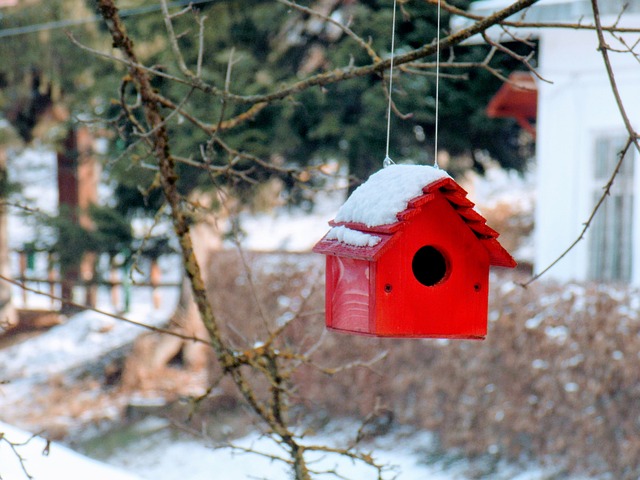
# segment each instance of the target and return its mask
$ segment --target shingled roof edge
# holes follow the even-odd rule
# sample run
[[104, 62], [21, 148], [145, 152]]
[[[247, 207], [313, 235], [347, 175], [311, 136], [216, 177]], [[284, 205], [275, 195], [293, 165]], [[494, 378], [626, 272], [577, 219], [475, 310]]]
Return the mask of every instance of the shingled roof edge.
[[[369, 226], [363, 223], [346, 221], [336, 222], [332, 219], [329, 223], [330, 227], [344, 226], [351, 229], [373, 234], [393, 234], [400, 230], [403, 223], [409, 220], [413, 216], [411, 212], [417, 210], [440, 194], [451, 205], [455, 212], [479, 240], [489, 255], [491, 266], [515, 267], [517, 263], [498, 241], [499, 233], [486, 224], [486, 219], [474, 208], [475, 204], [467, 198], [468, 192], [450, 177], [446, 177], [437, 180], [423, 187], [423, 194], [410, 199], [404, 210], [396, 214], [397, 221], [390, 224]], [[469, 210], [475, 212], [470, 215]]]

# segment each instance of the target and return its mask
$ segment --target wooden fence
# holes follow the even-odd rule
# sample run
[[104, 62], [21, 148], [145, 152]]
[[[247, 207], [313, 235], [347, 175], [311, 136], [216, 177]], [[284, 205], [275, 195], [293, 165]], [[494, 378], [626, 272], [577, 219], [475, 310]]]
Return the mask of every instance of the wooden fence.
[[[64, 300], [70, 300], [75, 303], [92, 307], [97, 307], [99, 288], [103, 293], [106, 288], [109, 294], [100, 297], [108, 297], [110, 305], [114, 310], [124, 312], [129, 310], [132, 292], [143, 288], [151, 290], [153, 307], [158, 310], [162, 304], [162, 289], [166, 287], [179, 287], [182, 283], [178, 280], [168, 280], [167, 268], [163, 269], [158, 258], [143, 257], [134, 263], [123, 262], [106, 255], [99, 257], [93, 254], [85, 255], [77, 271], [66, 272], [63, 276], [57, 257], [53, 252], [41, 251], [13, 251], [12, 256], [12, 277], [31, 289], [44, 293], [40, 298], [48, 298], [48, 305], [44, 305], [42, 301], [38, 302], [39, 307], [53, 310], [64, 309]], [[33, 307], [33, 292], [23, 288], [17, 299], [25, 309]], [[171, 276], [175, 277], [176, 270], [172, 269]]]

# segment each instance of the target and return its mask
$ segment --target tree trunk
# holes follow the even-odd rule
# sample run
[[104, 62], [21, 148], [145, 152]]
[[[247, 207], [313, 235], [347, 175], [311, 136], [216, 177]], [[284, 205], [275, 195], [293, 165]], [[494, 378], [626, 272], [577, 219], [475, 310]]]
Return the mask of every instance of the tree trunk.
[[[7, 209], [6, 205], [8, 180], [7, 163], [7, 155], [5, 150], [0, 147], [0, 274], [6, 277], [10, 277], [9, 251], [7, 221]], [[11, 284], [0, 280], [0, 332], [8, 327], [16, 326], [17, 322], [17, 314], [11, 300]]]

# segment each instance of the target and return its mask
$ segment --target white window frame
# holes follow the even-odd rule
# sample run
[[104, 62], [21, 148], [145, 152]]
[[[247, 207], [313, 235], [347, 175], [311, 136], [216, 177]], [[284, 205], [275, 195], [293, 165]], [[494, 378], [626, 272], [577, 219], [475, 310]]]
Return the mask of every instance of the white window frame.
[[[633, 279], [633, 271], [634, 241], [634, 204], [636, 200], [634, 192], [636, 169], [635, 148], [629, 148], [609, 193], [593, 219], [588, 236], [588, 274], [590, 279], [605, 282], [621, 282], [630, 283]], [[619, 154], [624, 146], [628, 137], [623, 133], [598, 134], [593, 143], [593, 152], [591, 174], [592, 183], [591, 194], [593, 208], [602, 196], [603, 190], [611, 176], [619, 159]]]

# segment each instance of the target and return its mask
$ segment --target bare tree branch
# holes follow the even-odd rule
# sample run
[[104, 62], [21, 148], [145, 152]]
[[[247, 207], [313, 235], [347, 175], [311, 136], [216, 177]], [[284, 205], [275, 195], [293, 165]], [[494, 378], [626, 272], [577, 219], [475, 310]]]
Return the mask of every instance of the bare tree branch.
[[377, 62], [381, 60], [377, 53], [373, 49], [368, 42], [366, 42], [347, 26], [329, 16], [323, 14], [307, 7], [302, 6], [295, 2], [288, 0], [277, 0], [278, 2], [305, 13], [309, 15], [316, 16], [329, 23], [336, 26], [357, 43], [360, 47], [364, 49], [371, 58], [373, 62]]
[[126, 31], [113, 0], [99, 0], [99, 10], [109, 28], [114, 44], [130, 63], [129, 74], [135, 83], [141, 98], [145, 119], [151, 131], [152, 148], [160, 169], [160, 181], [165, 198], [170, 208], [174, 230], [180, 245], [184, 267], [191, 284], [191, 290], [203, 323], [210, 337], [210, 343], [222, 368], [233, 380], [244, 399], [256, 415], [264, 421], [289, 449], [293, 465], [293, 470], [297, 480], [309, 480], [310, 476], [304, 457], [304, 448], [296, 441], [294, 433], [290, 430], [282, 414], [281, 397], [284, 393], [280, 383], [287, 380], [282, 376], [278, 367], [277, 353], [271, 347], [255, 352], [255, 356], [247, 356], [246, 361], [257, 371], [265, 373], [264, 377], [277, 392], [269, 404], [260, 400], [240, 367], [244, 364], [237, 359], [237, 354], [222, 337], [218, 321], [207, 293], [200, 265], [196, 257], [192, 240], [189, 216], [185, 211], [182, 197], [177, 187], [176, 161], [171, 152], [170, 140], [164, 119], [148, 74], [144, 69], [134, 67], [139, 63], [131, 40]]
[[[323, 86], [350, 79], [380, 73], [389, 69], [391, 58], [360, 67], [348, 67], [331, 71], [313, 76], [270, 94], [245, 96], [239, 95], [230, 95], [229, 99], [241, 104], [250, 104], [280, 100], [315, 86]], [[442, 39], [438, 45], [431, 43], [409, 52], [393, 57], [394, 66], [399, 66], [435, 54], [437, 49], [444, 50], [486, 30], [490, 27], [499, 23], [508, 17], [525, 9], [540, 0], [518, 0], [506, 8], [499, 11], [467, 28], [454, 33]], [[198, 79], [194, 79], [194, 85], [206, 92], [218, 91]]]
[[526, 66], [528, 70], [532, 73], [539, 79], [547, 83], [554, 83], [542, 77], [538, 72], [536, 68], [531, 65], [530, 61], [534, 54], [533, 50], [528, 56], [519, 55], [512, 50], [498, 42], [493, 41], [484, 31], [482, 35], [486, 43], [490, 45], [497, 50], [502, 52], [510, 56], [521, 63]]
[[609, 56], [608, 51], [609, 47], [605, 39], [601, 24], [599, 9], [597, 0], [591, 0], [598, 39], [599, 49], [602, 55], [612, 92], [621, 115], [630, 140], [635, 146], [640, 154], [640, 148], [639, 137], [637, 131], [633, 126], [628, 115], [619, 91]]
[[[39, 435], [33, 435], [24, 442], [18, 443], [9, 440], [3, 432], [0, 432], [0, 443], [3, 442], [7, 444], [17, 459], [20, 465], [22, 471], [29, 480], [34, 478], [27, 469], [26, 464], [26, 460], [20, 453], [18, 449], [21, 447], [25, 446]], [[45, 451], [49, 446], [49, 441], [47, 440]], [[3, 478], [0, 471], [0, 480]]]
[[[580, 23], [552, 22], [516, 22], [504, 20], [500, 22], [502, 27], [509, 27], [529, 29], [538, 29], [557, 28], [575, 30], [596, 30], [598, 27], [594, 24], [587, 25]], [[428, 4], [437, 5], [440, 1], [441, 8], [454, 15], [476, 21], [483, 20], [483, 16], [474, 14], [456, 7], [446, 2], [446, 0], [425, 0]], [[618, 27], [617, 22], [612, 25], [600, 27], [602, 31], [624, 33], [640, 33], [640, 27]]]
[[190, 77], [196, 76], [186, 65], [185, 61], [178, 44], [176, 35], [173, 28], [172, 16], [169, 14], [168, 7], [166, 0], [160, 0], [161, 7], [165, 22], [165, 26], [168, 33], [168, 38], [174, 55], [178, 64], [179, 69], [185, 76]]

